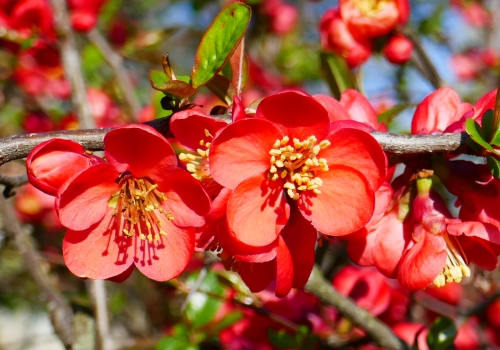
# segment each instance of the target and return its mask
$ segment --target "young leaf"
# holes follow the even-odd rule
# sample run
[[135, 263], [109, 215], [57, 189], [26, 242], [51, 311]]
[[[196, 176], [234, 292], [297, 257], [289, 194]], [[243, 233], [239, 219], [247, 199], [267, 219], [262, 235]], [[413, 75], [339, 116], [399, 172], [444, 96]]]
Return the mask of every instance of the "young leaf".
[[232, 77], [231, 81], [236, 91], [236, 96], [241, 96], [241, 91], [246, 81], [247, 76], [248, 72], [248, 65], [247, 58], [244, 52], [244, 39], [242, 39], [236, 50], [234, 52], [230, 59], [230, 64], [232, 72]]
[[171, 94], [182, 98], [191, 96], [195, 94], [196, 90], [192, 86], [185, 82], [180, 80], [170, 80], [166, 74], [162, 71], [150, 69], [149, 75], [151, 86], [156, 90]]
[[452, 320], [444, 317], [437, 319], [431, 326], [428, 333], [427, 338], [427, 343], [431, 349], [440, 350], [444, 350], [449, 348], [453, 344], [454, 340], [457, 335], [457, 330]]
[[167, 54], [163, 56], [162, 61], [163, 70], [170, 80], [175, 80], [176, 78], [171, 67], [169, 59], [168, 54]]
[[251, 10], [249, 6], [239, 2], [234, 2], [224, 7], [214, 20], [203, 37], [196, 53], [194, 66], [191, 74], [193, 87], [196, 88], [205, 84], [212, 79], [229, 59], [239, 44], [242, 39], [250, 20]]
[[222, 101], [228, 105], [232, 105], [233, 98], [236, 94], [235, 88], [229, 80], [225, 77], [221, 75], [217, 74], [205, 85], [210, 89], [210, 91], [213, 93]]
[[493, 176], [498, 179], [500, 178], [500, 161], [494, 157], [492, 156], [487, 156], [486, 159], [491, 171]]
[[466, 122], [466, 131], [475, 142], [484, 148], [493, 152], [494, 152], [494, 150], [491, 145], [487, 143], [484, 139], [483, 131], [478, 123], [472, 119], [467, 119]]
[[164, 72], [157, 70], [153, 69], [149, 69], [149, 79], [152, 87], [157, 90], [161, 91], [161, 89], [165, 84], [171, 80]]
[[345, 61], [342, 57], [329, 53], [323, 52], [320, 54], [321, 64], [321, 68], [323, 75], [327, 82], [334, 97], [339, 100], [342, 92], [350, 88], [355, 88], [355, 85], [349, 69]]

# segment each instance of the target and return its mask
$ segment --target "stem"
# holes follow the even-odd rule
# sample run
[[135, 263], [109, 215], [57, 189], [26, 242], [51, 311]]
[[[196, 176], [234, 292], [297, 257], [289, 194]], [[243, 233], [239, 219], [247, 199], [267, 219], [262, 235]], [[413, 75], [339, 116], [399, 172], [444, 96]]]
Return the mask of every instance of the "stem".
[[[460, 133], [456, 133], [425, 135], [403, 135], [373, 131], [370, 133], [379, 143], [386, 153], [400, 155], [408, 155], [438, 153], [456, 153], [469, 151], [467, 144], [468, 134], [464, 132]], [[113, 129], [107, 128], [106, 129], [72, 130], [13, 136], [0, 139], [0, 165], [16, 159], [25, 158], [31, 151], [34, 147], [43, 142], [55, 138], [60, 138], [72, 140], [81, 144], [88, 150], [93, 151], [103, 150], [104, 145], [103, 140], [106, 133]], [[144, 123], [153, 127], [161, 133], [166, 133], [169, 128], [169, 118], [162, 118], [150, 122]]]
[[377, 344], [383, 348], [397, 350], [409, 349], [404, 342], [394, 335], [390, 328], [373, 316], [367, 311], [358, 307], [352, 300], [343, 296], [333, 288], [331, 284], [324, 277], [319, 268], [315, 266], [304, 289], [315, 296], [323, 302], [336, 308], [341, 314], [349, 319], [355, 324], [362, 328]]
[[140, 109], [140, 105], [137, 99], [134, 91], [134, 87], [130, 78], [129, 72], [124, 68], [122, 56], [115, 52], [111, 46], [96, 28], [95, 28], [86, 35], [89, 39], [101, 52], [113, 71], [113, 72], [123, 94], [124, 103], [130, 117], [130, 120], [134, 121], [136, 120]]
[[87, 129], [95, 127], [95, 124], [90, 109], [86, 93], [86, 88], [81, 65], [80, 55], [76, 47], [75, 40], [67, 10], [65, 0], [50, 0], [54, 11], [54, 22], [56, 30], [59, 36], [59, 40], [63, 64], [66, 78], [70, 81], [72, 88], [72, 97], [73, 103], [77, 111], [79, 123], [82, 129]]
[[95, 319], [96, 336], [97, 350], [109, 350], [113, 349], [111, 340], [109, 336], [110, 332], [109, 320], [107, 308], [106, 295], [105, 281], [101, 280], [88, 280], [86, 283], [88, 293], [92, 306]]

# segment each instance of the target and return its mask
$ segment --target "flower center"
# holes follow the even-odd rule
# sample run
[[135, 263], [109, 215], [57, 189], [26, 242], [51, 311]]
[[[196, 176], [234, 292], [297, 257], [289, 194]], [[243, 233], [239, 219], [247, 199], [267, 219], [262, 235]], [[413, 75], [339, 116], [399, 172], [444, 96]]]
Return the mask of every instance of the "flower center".
[[467, 259], [463, 250], [456, 237], [446, 234], [443, 236], [447, 245], [447, 256], [445, 266], [439, 275], [434, 279], [433, 284], [438, 287], [443, 287], [447, 283], [451, 283], [453, 282], [460, 283], [464, 277], [469, 277], [471, 273], [470, 269], [467, 265]]
[[384, 0], [353, 0], [353, 2], [356, 8], [365, 16], [369, 17], [373, 17], [377, 15], [377, 13], [381, 11], [389, 2], [390, 1]]
[[164, 193], [157, 190], [158, 184], [152, 184], [148, 179], [137, 179], [130, 176], [121, 179], [122, 188], [113, 194], [107, 205], [115, 209], [112, 213], [112, 225], [126, 236], [130, 238], [137, 234], [141, 240], [147, 239], [149, 243], [160, 240], [160, 235], [168, 235], [165, 231], [161, 229], [161, 224], [160, 215], [166, 216], [168, 220], [173, 221], [174, 217], [170, 212], [166, 211], [161, 207], [161, 203], [166, 201], [167, 197]]
[[[202, 148], [197, 148], [197, 155], [190, 153], [179, 153], [179, 160], [185, 164], [186, 164], [186, 169], [190, 172], [192, 176], [202, 182], [206, 180], [211, 178], [209, 166], [209, 151], [211, 143], [206, 141], [203, 138], [199, 143]], [[207, 129], [205, 129], [205, 133], [206, 137], [211, 139], [213, 137]]]
[[271, 165], [268, 174], [268, 178], [274, 182], [280, 178], [287, 180], [284, 186], [287, 190], [288, 195], [294, 200], [298, 200], [301, 192], [308, 190], [312, 191], [316, 194], [321, 194], [319, 188], [323, 183], [322, 179], [315, 175], [317, 170], [328, 171], [328, 165], [326, 159], [317, 157], [320, 151], [331, 144], [329, 140], [324, 140], [317, 144], [317, 140], [315, 136], [310, 136], [306, 141], [301, 141], [295, 138], [293, 140], [293, 147], [290, 143], [289, 136], [284, 136], [282, 140], [277, 139], [269, 153], [271, 156], [270, 163]]

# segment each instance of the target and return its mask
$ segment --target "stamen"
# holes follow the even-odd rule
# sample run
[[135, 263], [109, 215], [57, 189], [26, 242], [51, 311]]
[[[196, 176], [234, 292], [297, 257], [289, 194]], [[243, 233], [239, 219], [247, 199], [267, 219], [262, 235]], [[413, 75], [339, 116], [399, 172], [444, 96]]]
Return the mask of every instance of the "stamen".
[[453, 282], [460, 283], [464, 277], [470, 277], [471, 273], [470, 269], [467, 265], [467, 258], [459, 242], [456, 237], [446, 233], [443, 237], [445, 239], [447, 255], [445, 265], [439, 275], [434, 279], [433, 284], [438, 287], [442, 287], [447, 283], [451, 283]]
[[270, 180], [275, 181], [280, 178], [287, 179], [284, 186], [289, 196], [294, 199], [298, 199], [302, 191], [311, 191], [317, 195], [322, 192], [318, 189], [324, 182], [316, 175], [319, 171], [323, 172], [329, 170], [326, 158], [317, 158], [317, 155], [332, 143], [328, 140], [323, 140], [317, 145], [318, 139], [313, 135], [302, 141], [296, 138], [292, 139], [293, 147], [290, 143], [290, 138], [286, 135], [280, 140], [274, 141], [273, 148], [269, 151], [270, 157], [270, 166], [268, 176]]
[[[136, 179], [129, 176], [124, 178], [120, 177], [121, 189], [113, 194], [108, 203], [108, 206], [115, 208], [112, 213], [112, 225], [116, 228], [117, 232], [121, 232], [125, 237], [130, 238], [137, 234], [141, 240], [147, 240], [151, 243], [160, 239], [158, 232], [162, 234], [160, 228], [161, 222], [158, 218], [159, 213], [164, 215], [171, 221], [175, 219], [169, 211], [165, 214], [165, 210], [161, 207], [161, 203], [167, 200], [166, 195], [158, 190], [158, 185], [152, 183], [146, 179]], [[147, 230], [147, 235], [142, 232], [144, 226]]]

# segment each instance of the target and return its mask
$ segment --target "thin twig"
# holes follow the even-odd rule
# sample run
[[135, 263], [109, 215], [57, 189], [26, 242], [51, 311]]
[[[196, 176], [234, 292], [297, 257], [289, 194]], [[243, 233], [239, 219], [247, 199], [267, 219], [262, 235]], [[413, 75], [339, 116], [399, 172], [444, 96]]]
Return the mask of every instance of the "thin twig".
[[[387, 153], [392, 154], [404, 155], [428, 153], [454, 153], [466, 151], [468, 148], [467, 144], [468, 134], [464, 132], [460, 133], [456, 133], [425, 135], [404, 135], [372, 131], [372, 135]], [[108, 128], [106, 129], [73, 130], [34, 134], [12, 136], [6, 138], [0, 139], [0, 165], [16, 159], [25, 158], [34, 147], [43, 142], [53, 138], [60, 138], [72, 140], [81, 144], [87, 149], [91, 151], [96, 151], [103, 150], [104, 145], [103, 140], [106, 133], [112, 129]], [[162, 133], [168, 132], [169, 126], [168, 118], [162, 118], [146, 123]]]
[[123, 94], [123, 98], [124, 102], [132, 121], [136, 121], [140, 109], [140, 105], [137, 99], [134, 91], [134, 87], [130, 78], [130, 73], [124, 68], [122, 56], [115, 52], [111, 46], [98, 30], [97, 28], [93, 28], [87, 35], [89, 39], [101, 52], [113, 71], [113, 72]]
[[6, 233], [11, 238], [22, 257], [28, 271], [39, 289], [41, 299], [46, 303], [55, 332], [67, 349], [71, 349], [73, 342], [72, 319], [73, 317], [70, 305], [62, 295], [49, 274], [48, 264], [36, 249], [33, 239], [23, 229], [14, 212], [12, 200], [6, 200], [0, 197], [0, 211], [3, 216], [3, 225]]
[[352, 300], [343, 296], [333, 288], [331, 284], [324, 277], [319, 268], [315, 267], [312, 272], [310, 277], [304, 289], [315, 296], [323, 302], [334, 307], [344, 316], [360, 327], [380, 346], [387, 349], [399, 350], [408, 349], [408, 347], [403, 341], [396, 337], [389, 327], [373, 316], [367, 311], [358, 307]]
[[95, 319], [96, 335], [96, 348], [99, 350], [108, 350], [112, 349], [112, 341], [110, 338], [110, 333], [109, 318], [108, 314], [106, 296], [105, 281], [101, 280], [87, 280], [86, 285], [88, 293], [92, 306]]
[[3, 191], [3, 194], [4, 198], [8, 198], [14, 195], [15, 195], [15, 188], [19, 187], [27, 183], [28, 179], [26, 174], [23, 174], [15, 176], [8, 176], [1, 173], [0, 174], [0, 184], [3, 184], [5, 187]]
[[66, 1], [62, 0], [50, 0], [54, 11], [54, 22], [56, 30], [58, 34], [63, 64], [66, 78], [70, 81], [73, 90], [72, 95], [73, 103], [77, 111], [80, 127], [84, 129], [89, 129], [96, 126], [92, 117], [86, 93], [86, 88], [84, 78], [82, 72], [80, 55], [76, 47], [75, 40], [66, 6]]
[[418, 34], [408, 25], [407, 25], [400, 31], [405, 35], [411, 40], [414, 46], [416, 56], [417, 56], [421, 64], [421, 69], [419, 69], [429, 81], [433, 86], [436, 89], [443, 87], [445, 85], [438, 72], [434, 65], [427, 54], [426, 50], [424, 48], [420, 38]]
[[202, 267], [198, 276], [193, 286], [187, 295], [182, 305], [181, 306], [180, 312], [183, 313], [192, 298], [202, 285], [203, 281], [207, 274], [211, 266], [211, 264]]

